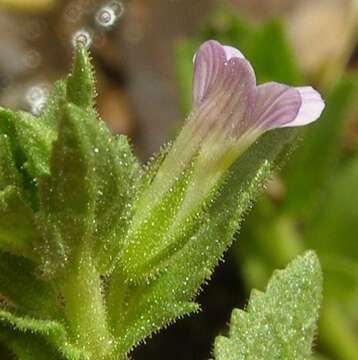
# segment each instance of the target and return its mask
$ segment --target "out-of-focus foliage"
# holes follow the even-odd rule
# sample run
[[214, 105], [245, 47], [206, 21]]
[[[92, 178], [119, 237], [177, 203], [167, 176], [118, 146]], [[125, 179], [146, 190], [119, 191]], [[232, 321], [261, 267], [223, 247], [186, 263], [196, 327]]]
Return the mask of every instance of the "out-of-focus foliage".
[[[358, 98], [358, 74], [347, 72], [328, 89], [322, 89], [326, 103], [326, 110], [318, 122], [300, 131], [297, 151], [293, 152], [281, 175], [275, 177], [269, 185], [267, 194], [261, 197], [246, 221], [241, 232], [240, 239], [233, 249], [233, 253], [248, 289], [255, 288], [263, 289], [273, 269], [284, 266], [305, 249], [312, 248], [317, 251], [324, 271], [324, 304], [318, 339], [323, 356], [330, 356], [340, 360], [358, 360], [358, 318], [356, 306], [358, 300], [357, 263], [358, 248], [356, 227], [358, 223], [357, 200], [358, 194], [357, 153], [344, 153], [342, 143], [354, 105]], [[190, 95], [191, 73], [188, 69], [197, 44], [209, 38], [218, 39], [222, 42], [239, 48], [252, 63], [257, 75], [258, 83], [270, 80], [297, 85], [301, 84], [304, 74], [299, 73], [285, 35], [285, 29], [277, 19], [261, 25], [254, 25], [246, 22], [231, 9], [219, 8], [203, 25], [200, 33], [196, 38], [183, 41], [177, 47], [177, 68], [178, 80], [182, 93], [184, 113], [190, 108]]]
[[52, 8], [55, 4], [57, 0], [30, 0], [32, 1], [26, 0], [0, 0], [0, 8], [2, 7], [17, 10], [23, 12], [27, 12], [38, 13], [42, 12], [47, 11]]

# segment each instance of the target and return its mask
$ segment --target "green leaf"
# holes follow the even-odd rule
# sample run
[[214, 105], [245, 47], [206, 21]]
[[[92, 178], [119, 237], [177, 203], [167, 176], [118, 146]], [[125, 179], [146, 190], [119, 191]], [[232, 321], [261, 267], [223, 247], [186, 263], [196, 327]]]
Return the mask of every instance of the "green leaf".
[[26, 256], [32, 258], [36, 258], [33, 247], [38, 243], [41, 236], [36, 228], [34, 215], [31, 209], [22, 198], [15, 187], [9, 186], [4, 190], [0, 192], [0, 248], [9, 252]]
[[75, 49], [75, 54], [73, 64], [73, 69], [67, 80], [67, 100], [72, 103], [84, 109], [89, 109], [93, 108], [94, 104], [94, 97], [95, 93], [94, 82], [94, 78], [92, 70], [92, 66], [90, 62], [90, 58], [88, 52], [86, 48], [80, 44], [78, 44]]
[[59, 322], [39, 320], [33, 318], [23, 317], [19, 317], [5, 310], [0, 310], [0, 339], [4, 339], [12, 351], [21, 359], [38, 360], [36, 359], [73, 360], [86, 360], [87, 356], [68, 343], [65, 329]]
[[[14, 122], [15, 115], [12, 112], [6, 109], [0, 107], [0, 128], [1, 140], [0, 157], [1, 161], [0, 166], [0, 174], [2, 178], [2, 182], [11, 175], [13, 181], [17, 177], [16, 184], [19, 182], [19, 177], [16, 173], [14, 167], [15, 165], [19, 173], [21, 173], [21, 167], [23, 163], [24, 159], [24, 155], [22, 153], [18, 143], [17, 144], [16, 132]], [[6, 185], [16, 185], [11, 181], [11, 183], [8, 179]]]
[[36, 263], [22, 257], [8, 254], [0, 251], [0, 291], [1, 295], [21, 312], [44, 318], [51, 316], [57, 316], [59, 311], [58, 295], [53, 285], [42, 280], [36, 277]]
[[[262, 187], [273, 169], [277, 166], [278, 155], [292, 142], [295, 132], [290, 129], [269, 132], [247, 151], [231, 168], [230, 175], [219, 192], [210, 205], [200, 227], [186, 241], [185, 246], [172, 257], [171, 261], [166, 264], [165, 271], [148, 285], [129, 285], [123, 290], [124, 276], [120, 267], [116, 269], [109, 293], [108, 304], [112, 323], [118, 333], [119, 341], [117, 350], [119, 354], [125, 354], [146, 337], [184, 315], [198, 310], [199, 306], [192, 301], [205, 281], [210, 278], [213, 270], [232, 241], [233, 235], [238, 229], [243, 215], [247, 211], [255, 197]], [[180, 236], [187, 237], [189, 232], [184, 231]]]
[[40, 216], [44, 223], [47, 242], [45, 253], [47, 257], [53, 254], [52, 245], [60, 251], [60, 257], [53, 263], [63, 264], [65, 258], [71, 256], [70, 252], [85, 242], [93, 246], [93, 254], [102, 272], [109, 271], [122, 245], [121, 239], [127, 228], [131, 209], [130, 205], [135, 192], [135, 185], [140, 169], [132, 154], [125, 137], [113, 137], [103, 123], [95, 117], [94, 112], [87, 112], [73, 105], [65, 105], [63, 109], [63, 116], [59, 129], [58, 139], [54, 145], [51, 163], [51, 175], [39, 180], [40, 186], [41, 207]]
[[125, 136], [112, 136], [103, 122], [96, 121], [97, 128], [93, 126], [93, 142], [98, 150], [95, 154], [95, 160], [96, 176], [95, 183], [96, 187], [95, 212], [96, 223], [95, 232], [95, 243], [93, 249], [94, 258], [97, 260], [97, 265], [101, 273], [105, 273], [111, 269], [123, 244], [123, 240], [128, 228], [133, 209], [132, 205], [136, 192], [137, 183], [141, 174], [141, 169], [139, 164], [133, 155], [131, 148]]
[[20, 174], [17, 169], [16, 162], [14, 155], [12, 151], [11, 143], [8, 135], [4, 134], [0, 134], [0, 190], [2, 190], [9, 185], [17, 185], [21, 184], [21, 178]]
[[9, 136], [9, 137], [12, 141], [14, 136], [13, 117], [13, 113], [9, 110], [0, 107], [0, 133]]
[[34, 178], [43, 175], [48, 175], [50, 170], [49, 165], [52, 145], [56, 138], [56, 132], [48, 126], [39, 118], [37, 118], [28, 113], [20, 112], [15, 114], [14, 123], [16, 131], [17, 141], [23, 152], [26, 158], [24, 166], [30, 175]]
[[42, 341], [34, 336], [25, 333], [20, 335], [16, 333], [9, 331], [5, 331], [0, 326], [0, 341], [2, 341], [10, 352], [10, 359], [14, 359], [14, 355], [18, 360], [45, 360], [49, 359], [58, 360], [64, 360], [62, 356], [61, 356], [44, 341]]
[[311, 355], [312, 342], [314, 337], [321, 299], [322, 287], [322, 275], [318, 259], [314, 252], [308, 252], [303, 256], [298, 258], [288, 265], [285, 270], [275, 272], [268, 285], [265, 293], [253, 291], [246, 310], [234, 310], [231, 317], [229, 337], [218, 336], [215, 341], [214, 354], [216, 360], [263, 359], [308, 359]]
[[340, 80], [326, 97], [327, 106], [319, 121], [307, 128], [304, 136], [304, 140], [300, 147], [291, 160], [285, 172], [287, 191], [287, 198], [284, 207], [284, 211], [300, 216], [306, 216], [310, 214], [315, 207], [323, 188], [327, 185], [329, 179], [334, 170], [341, 150], [340, 145], [341, 137], [346, 124], [347, 118], [357, 97], [357, 92], [358, 82], [354, 77], [346, 76]]
[[39, 245], [39, 254], [42, 258], [45, 274], [55, 275], [51, 273], [64, 267], [66, 262], [75, 250], [85, 239], [89, 241], [89, 237], [93, 228], [94, 216], [95, 186], [93, 181], [94, 173], [94, 152], [86, 131], [87, 116], [73, 105], [63, 106], [63, 114], [59, 126], [58, 138], [54, 145], [51, 163], [51, 175], [39, 179], [40, 210], [38, 216], [45, 242]]
[[58, 255], [50, 261], [42, 261], [50, 267], [45, 272], [55, 272], [63, 266], [81, 244], [88, 243], [92, 249], [94, 258], [101, 273], [110, 271], [122, 244], [123, 237], [128, 226], [131, 213], [131, 204], [136, 188], [136, 183], [140, 173], [140, 167], [133, 155], [125, 136], [114, 137], [103, 122], [98, 119], [93, 107], [94, 81], [88, 51], [79, 45], [75, 51], [75, 56], [73, 70], [67, 81], [66, 97], [70, 104], [63, 104], [64, 88], [60, 82], [54, 90], [54, 95], [41, 117], [61, 117], [50, 122], [58, 124], [58, 138], [53, 147], [51, 162], [51, 175], [39, 179], [41, 209], [39, 217], [46, 240], [41, 250], [44, 258]]
[[0, 160], [3, 156], [5, 161], [9, 158], [8, 167], [12, 164], [16, 166], [16, 172], [14, 168], [3, 176], [3, 178], [17, 172], [17, 179], [16, 184], [20, 193], [28, 204], [36, 211], [38, 207], [38, 201], [36, 191], [36, 177], [49, 173], [49, 160], [51, 153], [52, 144], [56, 137], [55, 131], [41, 118], [37, 118], [29, 114], [23, 112], [13, 113], [4, 109], [0, 109], [0, 131], [2, 137], [8, 139], [9, 144], [4, 146], [1, 151]]
[[49, 127], [54, 128], [52, 129], [57, 129], [58, 122], [61, 117], [62, 106], [66, 100], [66, 82], [61, 80], [56, 82], [51, 89], [48, 99], [40, 115], [40, 121], [44, 123]]

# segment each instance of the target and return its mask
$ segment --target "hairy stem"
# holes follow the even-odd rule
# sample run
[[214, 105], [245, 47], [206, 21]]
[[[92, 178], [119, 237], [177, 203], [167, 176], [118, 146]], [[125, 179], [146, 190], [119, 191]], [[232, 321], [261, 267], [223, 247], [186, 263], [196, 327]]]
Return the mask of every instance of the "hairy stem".
[[81, 256], [66, 278], [63, 290], [65, 301], [65, 313], [72, 336], [77, 346], [84, 350], [92, 360], [96, 360], [100, 359], [109, 360], [113, 358], [112, 352], [114, 343], [108, 328], [106, 312], [102, 294], [101, 281], [100, 276], [95, 267], [92, 260], [91, 255], [86, 252], [82, 252]]

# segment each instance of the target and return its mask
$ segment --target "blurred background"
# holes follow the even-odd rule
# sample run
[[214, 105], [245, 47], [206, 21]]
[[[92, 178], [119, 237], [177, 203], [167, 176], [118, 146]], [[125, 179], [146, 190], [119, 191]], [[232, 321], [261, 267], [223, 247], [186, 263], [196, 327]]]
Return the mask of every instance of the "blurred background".
[[272, 80], [295, 85], [312, 84], [324, 94], [327, 106], [321, 121], [300, 132], [298, 141], [281, 170], [268, 184], [266, 190], [248, 216], [234, 245], [210, 282], [199, 296], [203, 312], [182, 320], [149, 340], [132, 354], [134, 359], [208, 359], [215, 335], [225, 332], [232, 308], [245, 306], [251, 288], [263, 290], [273, 269], [285, 267], [291, 259], [308, 248], [315, 249], [320, 257], [325, 276], [324, 301], [315, 346], [315, 359], [358, 360], [358, 51], [358, 0], [131, 0], [126, 1], [78, 0], [0, 0], [0, 106], [26, 110], [39, 114], [54, 80], [65, 76], [70, 67], [73, 42], [77, 39], [86, 42], [91, 49], [97, 76], [98, 112], [114, 132], [128, 135], [137, 155], [144, 162], [177, 132], [190, 110], [192, 58], [196, 48], [202, 41], [213, 38], [240, 48], [254, 65], [259, 83]]

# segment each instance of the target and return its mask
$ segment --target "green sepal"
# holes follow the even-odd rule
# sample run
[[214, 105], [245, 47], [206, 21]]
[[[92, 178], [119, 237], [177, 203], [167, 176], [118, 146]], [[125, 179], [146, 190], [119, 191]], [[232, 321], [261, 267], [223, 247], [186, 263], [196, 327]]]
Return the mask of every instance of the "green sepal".
[[93, 129], [87, 133], [92, 137], [92, 141], [98, 151], [95, 154], [95, 168], [96, 168], [94, 181], [96, 194], [95, 201], [95, 223], [94, 236], [93, 255], [100, 273], [106, 273], [111, 270], [123, 245], [123, 241], [129, 225], [133, 210], [132, 205], [136, 192], [136, 186], [141, 174], [141, 167], [133, 154], [127, 139], [124, 135], [112, 136], [110, 132], [103, 122], [93, 118]]
[[[173, 252], [179, 249], [185, 241], [178, 241], [178, 234], [172, 230], [173, 223], [177, 220], [177, 215], [180, 210], [192, 173], [192, 168], [190, 165], [176, 180], [166, 193], [158, 195], [160, 200], [154, 199], [149, 202], [139, 203], [140, 206], [135, 207], [133, 217], [126, 240], [124, 249], [121, 254], [119, 267], [122, 267], [129, 281], [142, 282], [147, 278], [155, 277]], [[185, 232], [181, 228], [180, 232]], [[138, 254], [144, 254], [139, 257]]]
[[[111, 321], [114, 327], [126, 341], [120, 344], [120, 353], [125, 353], [155, 331], [181, 317], [186, 313], [197, 311], [200, 306], [192, 302], [202, 285], [211, 277], [213, 270], [231, 243], [234, 235], [238, 229], [242, 217], [249, 208], [256, 195], [260, 191], [271, 172], [277, 165], [279, 154], [285, 152], [297, 133], [290, 129], [284, 129], [267, 133], [241, 157], [236, 162], [232, 167], [229, 175], [216, 196], [201, 217], [201, 226], [189, 238], [185, 240], [186, 244], [167, 262], [163, 272], [157, 278], [148, 281], [150, 285], [127, 285], [123, 288], [125, 280], [121, 267], [116, 268], [109, 291], [108, 304], [109, 313], [112, 317]], [[155, 320], [159, 318], [163, 319], [161, 325]], [[188, 236], [186, 231], [182, 236]], [[123, 329], [133, 329], [127, 332]], [[131, 336], [134, 332], [138, 336]]]
[[[21, 359], [32, 360], [43, 359], [66, 360], [85, 360], [89, 358], [73, 346], [68, 342], [65, 328], [59, 323], [54, 321], [40, 320], [32, 318], [18, 316], [5, 310], [0, 310], [0, 340], [4, 339], [12, 351]], [[50, 357], [41, 356], [44, 352], [45, 354]]]
[[[180, 289], [176, 290], [170, 287], [171, 283], [167, 283], [168, 287], [162, 287], [162, 281], [158, 283], [159, 279], [155, 281], [150, 285], [130, 285], [125, 283], [125, 276], [117, 269], [111, 284], [112, 287], [107, 300], [108, 306], [108, 311], [113, 332], [118, 340], [115, 349], [117, 356], [121, 357], [127, 354], [136, 346], [145, 341], [146, 338], [162, 329], [167, 327], [177, 319], [200, 310], [200, 306], [194, 302], [185, 300], [181, 301], [177, 296]], [[162, 293], [158, 293], [160, 289]]]
[[322, 274], [318, 259], [314, 252], [310, 251], [290, 263], [285, 270], [276, 271], [269, 282], [265, 294], [258, 291], [252, 292], [246, 311], [233, 310], [230, 326], [230, 332], [228, 337], [218, 336], [215, 341], [214, 354], [216, 360], [273, 359], [271, 360], [290, 359], [304, 360], [310, 358], [312, 350], [312, 344], [315, 334], [322, 294]]

